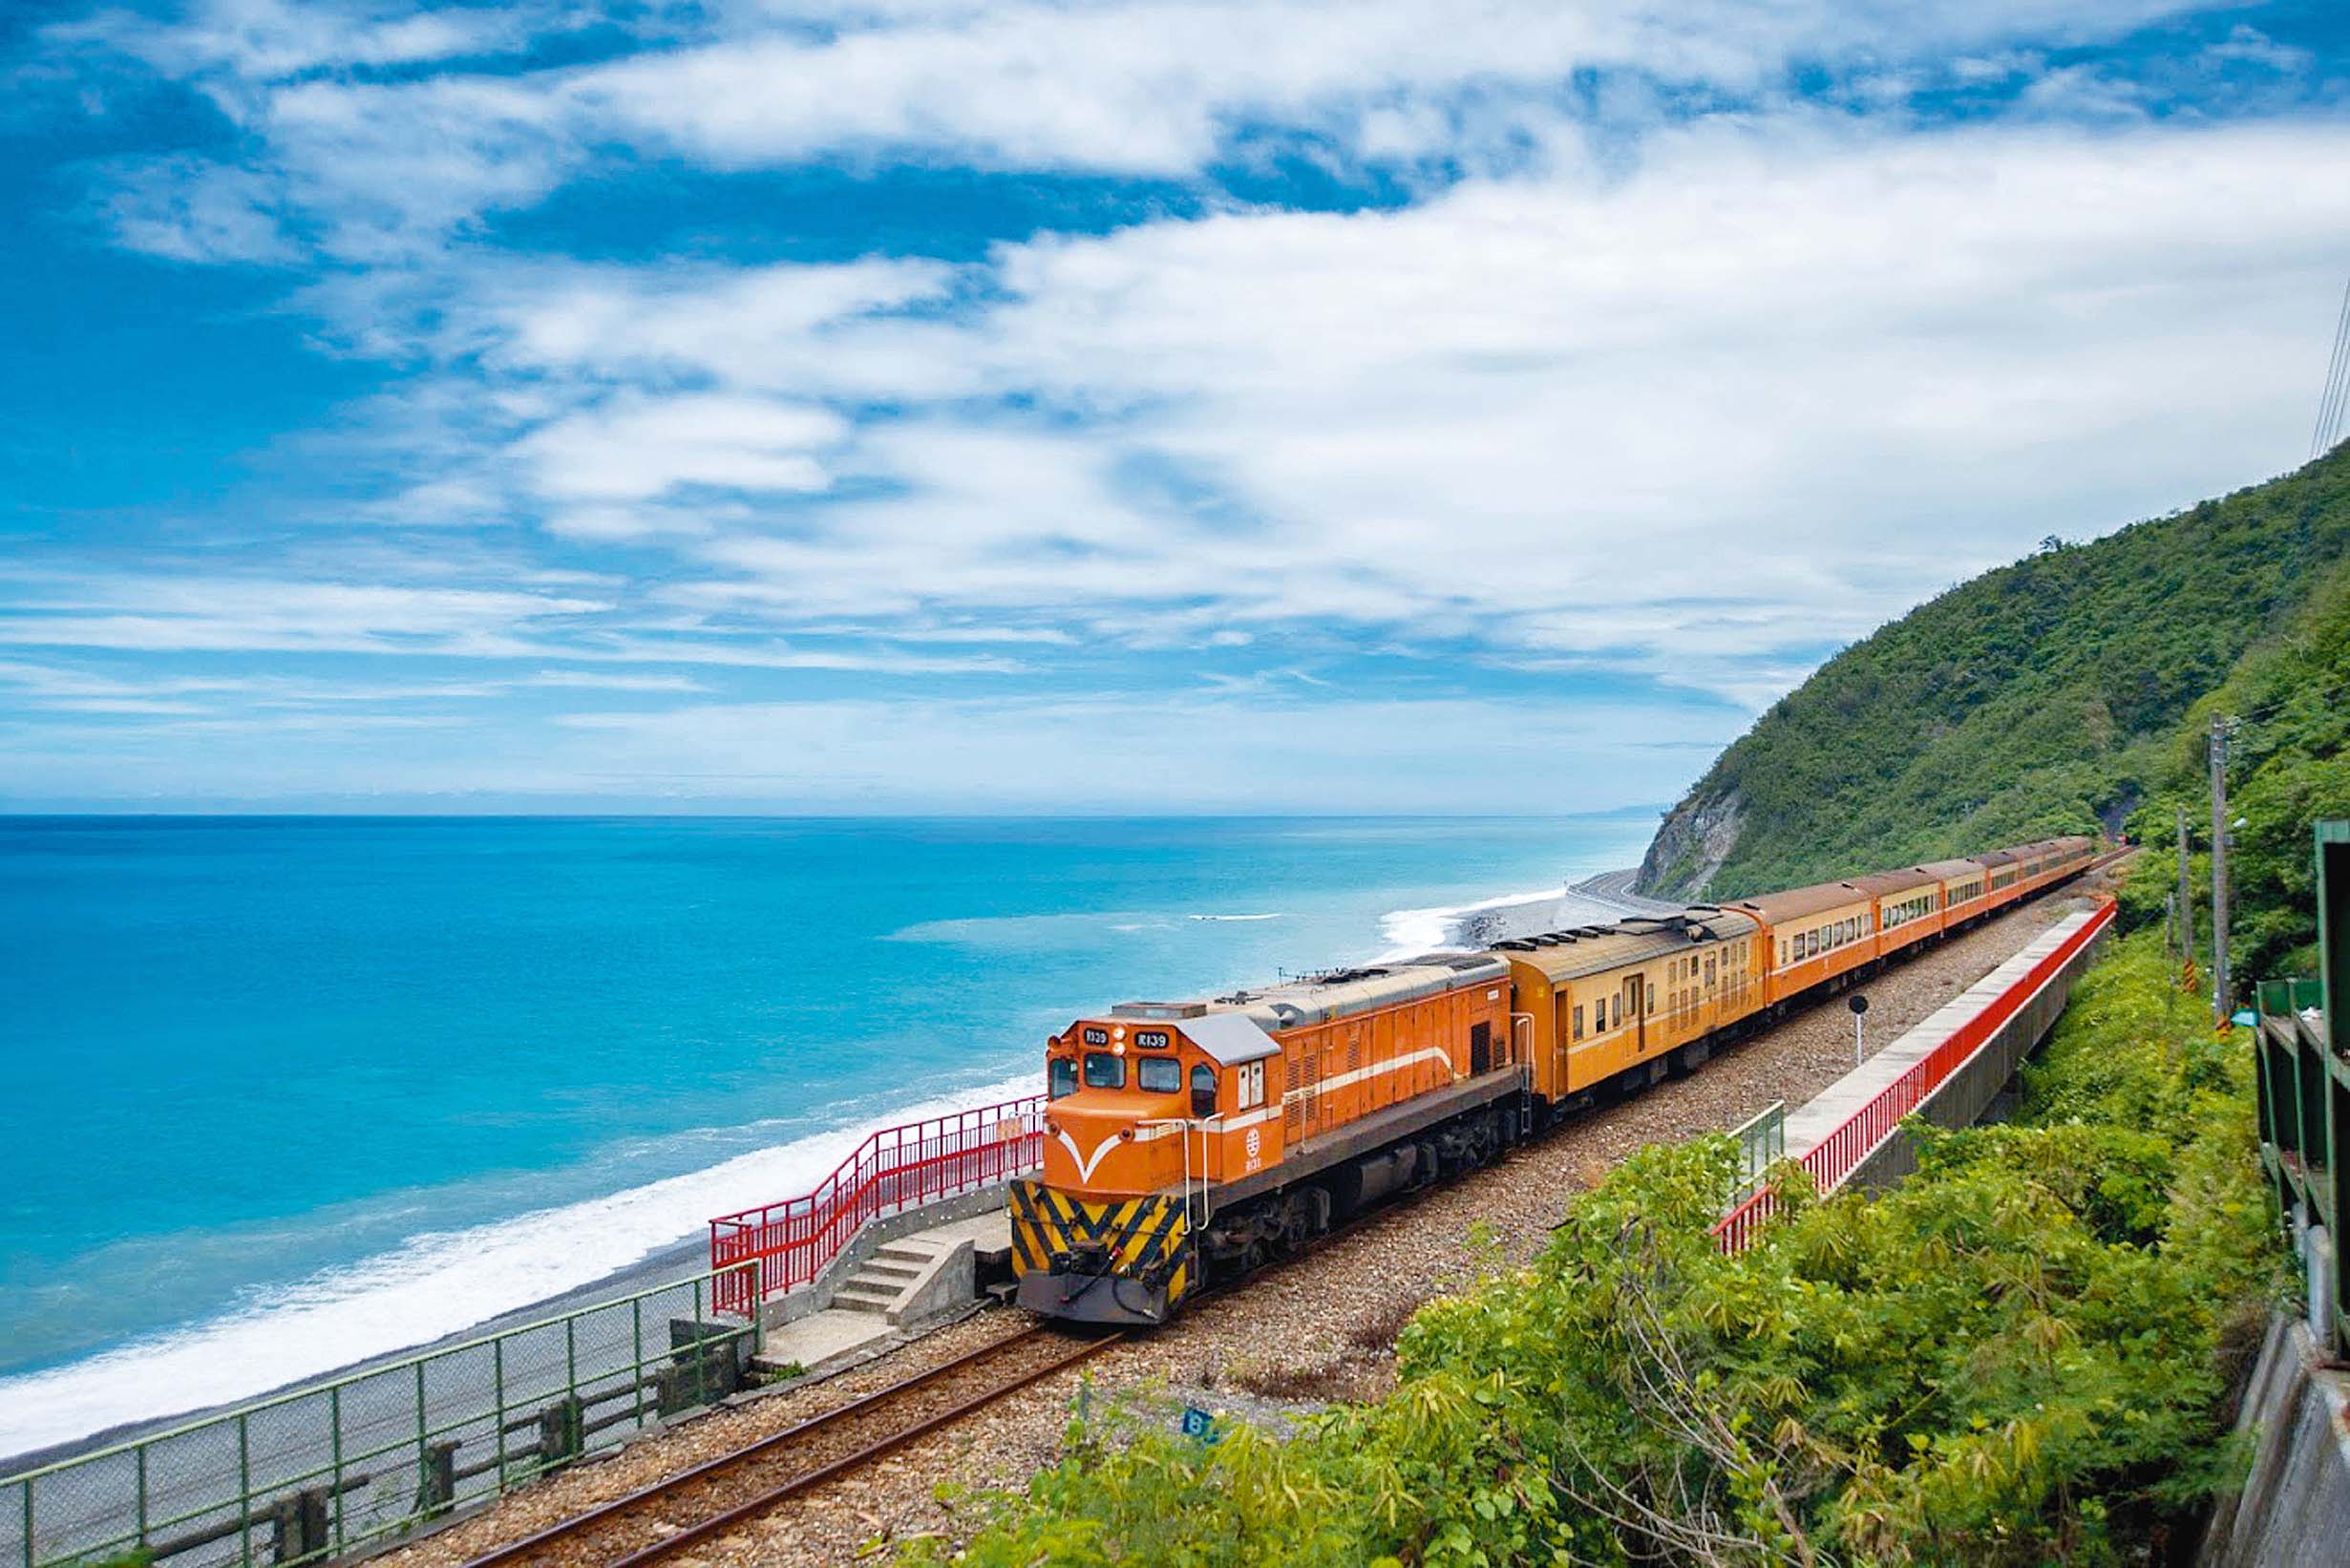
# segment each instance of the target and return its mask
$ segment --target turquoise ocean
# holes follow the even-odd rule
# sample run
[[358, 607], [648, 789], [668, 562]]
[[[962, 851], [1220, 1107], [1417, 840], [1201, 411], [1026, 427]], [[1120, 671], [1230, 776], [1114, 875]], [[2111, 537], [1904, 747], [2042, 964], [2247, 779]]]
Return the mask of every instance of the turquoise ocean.
[[1635, 860], [1654, 820], [1642, 814], [1534, 819], [0, 818], [0, 1455], [226, 1400], [442, 1335], [631, 1266], [723, 1212], [805, 1192], [874, 1126], [1035, 1091], [1043, 1038], [1079, 1012], [1129, 997], [1175, 995], [1441, 943], [1450, 911], [1501, 895], [1536, 892]]

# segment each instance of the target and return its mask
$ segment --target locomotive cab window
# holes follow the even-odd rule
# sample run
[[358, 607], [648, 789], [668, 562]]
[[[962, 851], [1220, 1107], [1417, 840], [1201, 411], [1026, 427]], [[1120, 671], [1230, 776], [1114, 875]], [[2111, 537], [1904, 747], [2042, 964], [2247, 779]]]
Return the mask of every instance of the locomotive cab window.
[[1093, 1051], [1085, 1054], [1082, 1078], [1087, 1088], [1117, 1090], [1125, 1086], [1125, 1063], [1123, 1058], [1109, 1052]]
[[1179, 1092], [1183, 1078], [1181, 1065], [1171, 1057], [1152, 1056], [1137, 1059], [1136, 1075], [1138, 1086], [1145, 1092], [1161, 1093]]
[[[1190, 1073], [1192, 1116], [1204, 1118], [1215, 1114], [1217, 1108], [1217, 1075], [1213, 1068], [1203, 1064], [1193, 1067]], [[1246, 1076], [1246, 1070], [1242, 1069], [1242, 1077]]]
[[1074, 1057], [1055, 1057], [1048, 1062], [1048, 1095], [1055, 1100], [1076, 1091], [1078, 1065]]

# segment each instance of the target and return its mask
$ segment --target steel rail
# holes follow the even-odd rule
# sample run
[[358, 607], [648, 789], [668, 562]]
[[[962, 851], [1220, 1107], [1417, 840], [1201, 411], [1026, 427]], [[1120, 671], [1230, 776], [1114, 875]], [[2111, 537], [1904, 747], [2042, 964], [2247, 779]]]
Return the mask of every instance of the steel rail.
[[[782, 1447], [1014, 1348], [1061, 1331], [1041, 1324], [944, 1362], [752, 1442], [471, 1558], [461, 1568], [499, 1568], [562, 1543], [700, 1482], [712, 1479]], [[643, 1568], [767, 1513], [791, 1498], [836, 1479], [1048, 1376], [1107, 1350], [1130, 1337], [1122, 1329], [1078, 1343], [1064, 1354], [990, 1385], [974, 1396], [895, 1430], [845, 1455], [799, 1474], [610, 1561], [605, 1568]], [[1402, 1193], [1333, 1226], [1297, 1250], [1198, 1289], [1189, 1300], [1194, 1308], [1281, 1270], [1342, 1239], [1404, 1215], [1450, 1181], [1436, 1181]], [[2126, 857], [2128, 848], [2096, 858], [2064, 879], [2067, 883]], [[1498, 1165], [1515, 1152], [1514, 1140], [1488, 1162]], [[2052, 882], [2033, 896], [2065, 885]]]
[[[528, 1559], [637, 1513], [699, 1483], [714, 1480], [779, 1449], [916, 1392], [949, 1376], [1061, 1331], [1039, 1324], [974, 1349], [676, 1473], [573, 1515], [469, 1559], [463, 1568], [489, 1568]], [[862, 1466], [1033, 1383], [1103, 1351], [1127, 1337], [1121, 1331], [1081, 1342], [1068, 1352], [991, 1385], [946, 1409], [895, 1430], [839, 1458], [794, 1475], [742, 1502], [670, 1533], [653, 1543], [611, 1560], [613, 1567], [648, 1563], [773, 1509], [779, 1503]]]
[[1121, 1330], [1081, 1343], [1042, 1366], [996, 1383], [973, 1397], [893, 1432], [842, 1458], [792, 1478], [760, 1494], [615, 1561], [608, 1568], [642, 1568], [682, 1548], [711, 1537], [768, 1512], [788, 1499], [867, 1464], [1016, 1391], [1105, 1350], [1126, 1337]]

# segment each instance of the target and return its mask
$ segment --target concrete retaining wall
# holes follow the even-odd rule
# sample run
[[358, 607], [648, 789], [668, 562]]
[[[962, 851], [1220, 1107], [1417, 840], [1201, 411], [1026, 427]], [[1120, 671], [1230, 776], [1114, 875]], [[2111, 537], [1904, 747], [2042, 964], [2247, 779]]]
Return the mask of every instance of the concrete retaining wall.
[[2303, 1564], [2350, 1560], [2350, 1382], [2340, 1370], [2320, 1367], [2305, 1322], [2275, 1315], [2238, 1417], [2237, 1431], [2253, 1434], [2253, 1469], [2239, 1495], [2223, 1498], [2215, 1508], [2196, 1560], [2212, 1568], [2290, 1568]]
[[[1789, 1157], [1801, 1157], [2018, 983], [2095, 917], [2094, 908], [2066, 916], [1919, 1024], [1787, 1118], [1786, 1146]], [[2067, 1003], [2072, 985], [2096, 958], [2106, 938], [2103, 932], [2086, 943], [2041, 985], [2036, 993], [1923, 1102], [1916, 1113], [1937, 1125], [1954, 1129], [1973, 1125], [1994, 1107], [2026, 1057], [2043, 1041]], [[1842, 1185], [1883, 1191], [1916, 1170], [1916, 1149], [1906, 1131], [1897, 1131], [1855, 1166]]]
[[836, 1289], [857, 1272], [883, 1243], [905, 1235], [1004, 1209], [1007, 1201], [1006, 1184], [998, 1184], [880, 1217], [865, 1224], [811, 1282], [768, 1300], [761, 1306], [762, 1326], [772, 1329], [831, 1307]]

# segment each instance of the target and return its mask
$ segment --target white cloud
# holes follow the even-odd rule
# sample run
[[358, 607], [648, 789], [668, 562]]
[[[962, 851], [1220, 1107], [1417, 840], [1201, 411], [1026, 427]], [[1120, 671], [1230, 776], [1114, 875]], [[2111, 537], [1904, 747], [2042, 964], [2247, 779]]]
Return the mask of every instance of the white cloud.
[[346, 0], [196, 0], [171, 24], [124, 11], [101, 11], [86, 20], [55, 25], [48, 31], [53, 42], [111, 48], [176, 76], [202, 76], [218, 73], [241, 81], [286, 80], [324, 69], [410, 65], [510, 53], [559, 22], [561, 13], [546, 6], [524, 3], [423, 11], [400, 3], [349, 3]]
[[[558, 789], [613, 764], [759, 772], [846, 802], [914, 801], [939, 778], [1011, 805], [1074, 798], [1032, 762], [1085, 736], [1183, 761], [1186, 799], [1278, 806], [1244, 736], [1258, 725], [1328, 748], [1356, 771], [1280, 782], [1323, 806], [1487, 805], [1448, 747], [1501, 778], [1502, 709], [1524, 730], [1528, 775], [1614, 743], [1543, 704], [1385, 704], [1311, 688], [1320, 659], [1371, 651], [1448, 686], [1665, 682], [1760, 708], [1821, 651], [2051, 531], [2076, 537], [2262, 476], [2296, 460], [2350, 216], [2350, 127], [2318, 119], [2225, 127], [2149, 116], [2128, 75], [2046, 61], [2178, 8], [2159, 0], [1849, 7], [1817, 0], [1557, 5], [914, 4], [662, 9], [639, 18], [646, 45], [609, 64], [480, 72], [575, 24], [572, 11], [218, 1], [146, 32], [116, 16], [53, 37], [131, 53], [205, 94], [239, 130], [226, 162], [173, 155], [119, 172], [109, 212], [124, 243], [186, 261], [332, 259], [299, 298], [338, 351], [397, 368], [363, 418], [407, 488], [356, 502], [285, 561], [36, 583], [0, 608], [0, 646], [204, 656], [235, 652], [462, 659], [492, 674], [349, 683], [383, 709], [489, 692], [543, 714], [600, 686], [641, 710], [581, 717], [556, 754], [483, 760]], [[978, 260], [875, 257], [820, 265], [520, 259], [487, 218], [609, 167], [782, 168], [814, 164], [1139, 172], [1191, 181], [1208, 215], [1002, 245]], [[288, 676], [17, 679], [0, 672], [22, 708], [107, 713], [110, 734], [306, 716], [332, 700]], [[1017, 672], [1104, 685], [1197, 663], [1161, 681], [1218, 698], [773, 703], [737, 698]], [[1416, 193], [1402, 209], [1294, 213], [1219, 201], [1214, 170], [1293, 156]], [[1899, 105], [1925, 82], [2022, 89], [2013, 119], [1919, 133]], [[1718, 705], [1611, 710], [1607, 723], [1698, 746], [1726, 723]], [[1834, 110], [1789, 107], [1789, 60], [1841, 73]], [[637, 700], [706, 686], [643, 667], [709, 672], [722, 701], [649, 715]], [[2200, 63], [2291, 66], [2246, 28]], [[1084, 798], [1145, 806], [1142, 772]], [[1635, 772], [1653, 799], [1690, 757]]]
[[[1300, 134], [1338, 159], [1508, 166], [1559, 119], [1556, 101], [1578, 74], [1602, 77], [1603, 117], [1624, 109], [1623, 82], [1692, 86], [1732, 99], [1772, 100], [1793, 63], [1846, 65], [1895, 80], [1897, 61], [1937, 62], [2026, 33], [2067, 41], [2112, 36], [2185, 6], [2185, 0], [1973, 0], [1857, 9], [1825, 0], [1605, 0], [1564, 7], [1542, 0], [1371, 0], [1343, 8], [1288, 0], [849, 9], [814, 17], [728, 8], [667, 31], [649, 27], [646, 47], [609, 63], [490, 74], [466, 67], [582, 23], [568, 7], [397, 14], [390, 8], [220, 0], [176, 27], [113, 14], [48, 32], [54, 46], [106, 49], [203, 89], [253, 141], [260, 187], [238, 186], [232, 174], [173, 166], [129, 176], [134, 187], [186, 183], [247, 197], [235, 222], [160, 222], [154, 197], [126, 208], [124, 241], [178, 255], [207, 236], [212, 253], [260, 258], [295, 243], [371, 261], [425, 253], [484, 213], [526, 204], [611, 159], [653, 154], [732, 170], [838, 158], [915, 157], [980, 167], [1194, 176], [1266, 131]], [[398, 79], [353, 79], [354, 67], [423, 68]], [[274, 237], [252, 232], [265, 214], [281, 224]]]
[[559, 689], [672, 693], [703, 691], [709, 689], [701, 683], [686, 676], [637, 675], [592, 670], [544, 670], [521, 683], [528, 686]]
[[271, 650], [476, 655], [523, 650], [522, 630], [602, 614], [614, 606], [604, 601], [505, 590], [201, 575], [92, 577], [36, 584], [13, 600], [11, 613], [0, 614], [0, 645], [148, 650]]
[[659, 399], [631, 395], [543, 425], [515, 445], [514, 454], [531, 468], [539, 494], [563, 501], [646, 502], [688, 485], [761, 492], [808, 492], [825, 489], [831, 478], [818, 455], [839, 444], [849, 429], [844, 419], [825, 409], [722, 394], [689, 394]]
[[[963, 275], [597, 268], [580, 287], [482, 299], [447, 329], [480, 360], [540, 391], [631, 380], [645, 390], [559, 431], [564, 461], [544, 465], [545, 434], [518, 444], [538, 505], [570, 530], [668, 542], [701, 569], [659, 590], [667, 602], [789, 625], [965, 620], [1153, 646], [1329, 623], [1484, 642], [1499, 661], [1643, 672], [1761, 704], [1802, 674], [1803, 659], [2050, 532], [2088, 533], [2290, 464], [2312, 328], [2338, 286], [2336, 238], [2350, 222], [2350, 131], [2328, 125], [2142, 130], [2089, 138], [2053, 128], [1972, 127], [1927, 137], [1855, 132], [1797, 116], [1657, 136], [1633, 172], [1473, 181], [1403, 212], [1234, 213], [1009, 247]], [[819, 446], [837, 493], [764, 506], [574, 508], [581, 495], [641, 498], [747, 476], [797, 445]], [[770, 410], [825, 398], [854, 408], [880, 388], [897, 410], [741, 452]], [[945, 291], [988, 302], [948, 315], [897, 316], [895, 304]], [[719, 328], [749, 298], [784, 303], [747, 317], [743, 346]], [[563, 327], [561, 299], [586, 298], [594, 331]], [[740, 391], [659, 393], [674, 382]], [[907, 363], [901, 386], [872, 368]]]
[[275, 177], [257, 171], [208, 163], [197, 159], [171, 157], [127, 167], [105, 202], [107, 217], [120, 244], [134, 249], [178, 261], [281, 265], [296, 261], [303, 253], [280, 228], [281, 186]]
[[2257, 65], [2281, 74], [2298, 73], [2310, 69], [2315, 59], [2308, 51], [2279, 44], [2255, 28], [2240, 24], [2232, 29], [2228, 38], [2205, 51], [2205, 59], [2213, 62], [2240, 62]]

